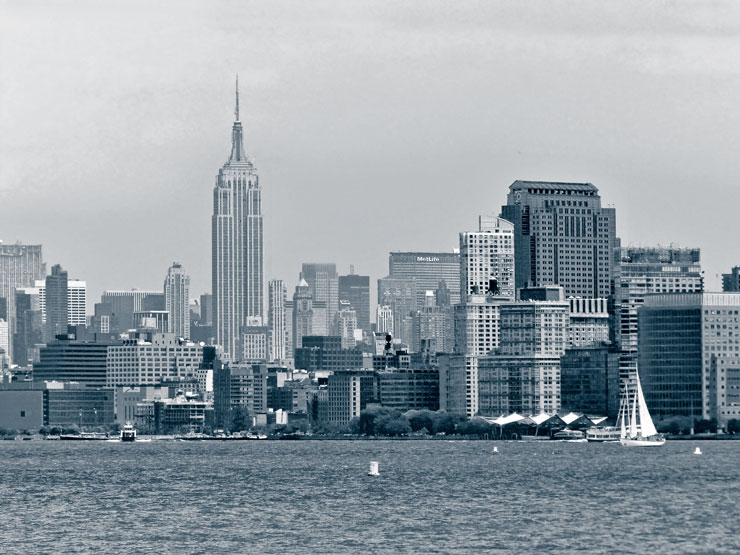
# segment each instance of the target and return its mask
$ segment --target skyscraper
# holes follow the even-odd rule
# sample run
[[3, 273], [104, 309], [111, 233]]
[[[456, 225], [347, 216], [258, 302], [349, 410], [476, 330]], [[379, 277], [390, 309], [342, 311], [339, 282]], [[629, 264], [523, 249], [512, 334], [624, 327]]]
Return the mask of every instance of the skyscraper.
[[[86, 325], [86, 299], [87, 287], [85, 281], [69, 279], [67, 283], [68, 293], [68, 325]], [[39, 299], [39, 304], [42, 315], [42, 321], [46, 322], [46, 284], [45, 279], [35, 281], [35, 287], [38, 291]]]
[[348, 301], [357, 314], [357, 327], [368, 333], [371, 331], [370, 324], [370, 280], [369, 276], [358, 275], [351, 273], [349, 275], [339, 276], [338, 281], [339, 297], [339, 301]]
[[461, 278], [460, 289], [463, 300], [467, 295], [480, 294], [489, 294], [507, 297], [513, 300], [515, 296], [514, 263], [514, 225], [506, 220], [490, 216], [480, 216], [478, 231], [464, 232], [460, 233], [460, 250]]
[[57, 334], [66, 334], [69, 317], [68, 294], [68, 273], [62, 269], [61, 265], [53, 265], [51, 275], [47, 276], [45, 284], [46, 298], [46, 331], [45, 342], [53, 341]]
[[42, 245], [26, 245], [19, 243], [11, 245], [0, 242], [0, 297], [6, 300], [7, 315], [9, 323], [9, 333], [15, 333], [15, 288], [33, 287], [35, 280], [44, 278], [46, 270], [42, 257]]
[[229, 159], [219, 171], [213, 193], [212, 242], [212, 271], [213, 307], [217, 342], [234, 361], [239, 355], [239, 338], [241, 327], [247, 325], [247, 318], [262, 318], [264, 309], [263, 278], [263, 221], [261, 211], [261, 192], [257, 170], [253, 164], [246, 156], [243, 144], [242, 127], [239, 116], [238, 79], [237, 81], [235, 115], [235, 121], [232, 128], [232, 147]]
[[722, 286], [724, 292], [736, 292], [740, 291], [740, 267], [736, 266], [731, 269], [730, 273], [722, 274]]
[[303, 337], [314, 335], [313, 328], [313, 300], [309, 285], [304, 279], [301, 279], [295, 289], [292, 306], [292, 335], [293, 351], [302, 347], [302, 341]]
[[566, 297], [602, 298], [610, 295], [613, 274], [612, 265], [612, 251], [619, 243], [616, 233], [614, 208], [602, 208], [598, 189], [590, 183], [563, 183], [515, 181], [510, 187], [507, 203], [502, 209], [502, 217], [514, 224], [514, 237], [516, 288], [557, 284], [564, 288]]
[[[316, 335], [329, 335], [333, 329], [339, 302], [338, 285], [338, 276], [335, 263], [303, 263], [300, 277], [306, 281], [309, 286], [313, 300], [314, 316], [313, 328]], [[321, 320], [322, 312], [315, 309], [323, 307], [326, 309]]]
[[165, 309], [169, 313], [168, 322], [168, 332], [173, 333], [176, 337], [190, 339], [190, 311], [189, 307], [190, 299], [190, 277], [185, 273], [181, 264], [175, 262], [168, 270], [164, 283]]
[[453, 305], [459, 303], [461, 299], [460, 284], [460, 254], [452, 252], [390, 252], [389, 257], [389, 277], [398, 278], [415, 279], [417, 289], [416, 294], [416, 305], [410, 310], [418, 310], [424, 306], [424, 299], [426, 290], [433, 290], [437, 288], [441, 280], [445, 281], [447, 286], [450, 290], [451, 301]]
[[287, 343], [288, 339], [286, 315], [286, 311], [287, 289], [283, 280], [273, 279], [268, 283], [268, 325], [271, 334], [270, 349], [270, 361], [277, 361], [286, 359], [287, 355]]

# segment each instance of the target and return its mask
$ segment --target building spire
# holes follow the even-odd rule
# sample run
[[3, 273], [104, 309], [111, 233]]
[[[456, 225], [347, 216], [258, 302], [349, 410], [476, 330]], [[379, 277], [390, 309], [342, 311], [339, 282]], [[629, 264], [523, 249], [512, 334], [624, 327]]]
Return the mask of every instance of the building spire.
[[239, 121], [239, 89], [238, 76], [238, 72], [236, 75], [236, 84], [235, 91], [236, 95], [235, 112], [235, 121]]
[[239, 113], [239, 96], [238, 73], [236, 77], [235, 98], [235, 119], [232, 130], [232, 149], [229, 161], [232, 162], [247, 162], [247, 158], [243, 147], [242, 126]]

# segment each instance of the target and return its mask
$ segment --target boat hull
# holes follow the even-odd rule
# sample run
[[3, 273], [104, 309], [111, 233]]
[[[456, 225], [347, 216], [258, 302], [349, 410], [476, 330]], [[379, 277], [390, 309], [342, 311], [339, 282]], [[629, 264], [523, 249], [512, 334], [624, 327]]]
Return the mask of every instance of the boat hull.
[[654, 447], [661, 446], [665, 444], [666, 440], [662, 438], [653, 440], [647, 439], [637, 439], [623, 438], [619, 440], [622, 446], [629, 447]]

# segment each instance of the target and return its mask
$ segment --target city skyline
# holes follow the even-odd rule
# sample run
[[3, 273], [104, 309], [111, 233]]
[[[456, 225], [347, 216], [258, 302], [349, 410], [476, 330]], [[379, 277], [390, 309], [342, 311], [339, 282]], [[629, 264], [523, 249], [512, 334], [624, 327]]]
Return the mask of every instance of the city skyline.
[[[358, 273], [382, 278], [388, 251], [452, 251], [459, 231], [470, 228], [478, 214], [498, 213], [510, 184], [518, 179], [589, 182], [598, 187], [606, 205], [618, 207], [617, 235], [624, 244], [675, 244], [702, 249], [708, 290], [720, 290], [719, 275], [738, 263], [721, 229], [730, 227], [735, 192], [728, 188], [740, 171], [729, 147], [740, 139], [726, 95], [739, 78], [724, 56], [707, 52], [704, 65], [679, 45], [682, 37], [709, 47], [735, 28], [729, 21], [719, 24], [668, 12], [650, 27], [616, 12], [611, 23], [601, 22], [599, 9], [573, 3], [559, 7], [568, 12], [579, 8], [583, 19], [619, 37], [636, 37], [644, 47], [629, 58], [610, 48], [604, 37], [574, 29], [565, 17], [536, 41], [529, 32], [545, 25], [541, 14], [502, 32], [514, 9], [505, 4], [482, 8], [482, 23], [471, 23], [472, 8], [450, 14], [440, 5], [417, 21], [408, 7], [395, 27], [382, 8], [354, 7], [333, 13], [347, 57], [332, 47], [334, 67], [323, 64], [312, 76], [297, 68], [300, 61], [313, 60], [329, 46], [325, 37], [301, 56], [298, 51], [323, 24], [315, 15], [300, 21], [295, 15], [281, 20], [281, 35], [267, 45], [290, 47], [282, 56], [265, 46], [258, 51], [264, 56], [244, 56], [262, 31], [231, 54], [218, 42], [207, 53], [219, 62], [193, 76], [177, 63], [154, 76], [150, 71], [166, 52], [162, 38], [149, 33], [147, 26], [127, 18], [124, 27], [143, 41], [132, 57], [142, 66], [101, 65], [116, 49], [111, 40], [89, 67], [54, 69], [34, 58], [47, 50], [24, 48], [30, 40], [62, 39], [52, 26], [56, 9], [34, 14], [33, 28], [23, 27], [29, 15], [20, 9], [5, 9], [13, 25], [3, 28], [13, 82], [0, 90], [6, 109], [0, 116], [4, 130], [0, 187], [5, 243], [44, 244], [46, 262], [62, 264], [73, 275], [88, 282], [90, 299], [97, 299], [104, 289], [157, 288], [167, 261], [180, 260], [192, 271], [194, 295], [210, 290], [206, 212], [214, 166], [222, 163], [235, 73], [242, 73], [244, 136], [268, 185], [265, 196], [265, 279], [282, 279], [292, 287], [302, 262], [334, 262], [342, 275], [354, 263]], [[389, 40], [372, 64], [404, 85], [404, 92], [383, 91], [377, 104], [346, 84], [333, 89], [332, 109], [319, 99], [321, 90], [343, 81], [348, 61], [369, 56], [369, 40], [378, 34]], [[448, 60], [423, 40], [448, 15], [452, 24], [445, 43], [457, 53], [467, 53], [467, 31], [503, 53], [483, 55], [476, 47], [469, 71], [450, 69], [454, 83], [435, 92], [424, 86], [435, 81], [431, 58], [448, 70]], [[247, 7], [212, 15], [193, 8], [181, 25], [188, 30], [203, 16], [206, 28], [236, 33], [224, 18], [251, 15]], [[81, 39], [59, 46], [59, 53], [71, 54], [114, 24], [110, 14], [88, 9], [83, 15], [93, 25]], [[135, 255], [121, 248], [108, 264], [99, 264], [106, 247], [125, 235], [137, 244]], [[40, 133], [60, 147], [50, 159], [29, 158]], [[529, 94], [535, 68], [552, 77], [550, 90], [537, 89], [537, 106]], [[598, 84], [600, 61], [611, 67], [613, 93]], [[594, 48], [587, 54], [558, 33], [569, 30]], [[49, 69], [38, 86], [20, 64]], [[355, 202], [359, 194], [367, 206], [359, 213], [334, 208]], [[356, 226], [350, 241], [336, 241], [336, 228]], [[451, 182], [459, 193], [454, 204], [440, 201]], [[177, 214], [189, 225], [169, 226], [160, 214]], [[361, 20], [372, 23], [355, 38], [348, 31]], [[671, 213], [655, 229], [651, 213], [665, 210]], [[120, 68], [136, 85], [109, 79]], [[59, 234], [51, 231], [75, 221], [75, 234]], [[438, 139], [427, 137], [442, 108]], [[358, 83], [378, 92], [379, 82], [367, 76]], [[391, 128], [375, 123], [391, 113], [398, 120]], [[500, 108], [511, 105], [513, 93], [521, 100], [510, 115]], [[400, 143], [411, 145], [410, 156], [399, 160]], [[396, 53], [411, 40], [407, 57], [396, 62]], [[541, 68], [543, 58], [554, 58], [555, 71]], [[147, 21], [158, 21], [166, 15], [153, 9]], [[72, 129], [75, 141], [62, 141], [62, 131]], [[708, 222], [698, 231], [685, 223], [697, 220]], [[523, 66], [516, 72], [504, 52]], [[180, 28], [174, 25], [164, 30], [165, 39]], [[468, 130], [464, 136], [455, 131], [455, 122]], [[467, 86], [484, 76], [479, 89]], [[132, 229], [130, 220], [149, 223]], [[120, 260], [116, 273], [107, 270]], [[305, 112], [312, 101], [317, 111]]]

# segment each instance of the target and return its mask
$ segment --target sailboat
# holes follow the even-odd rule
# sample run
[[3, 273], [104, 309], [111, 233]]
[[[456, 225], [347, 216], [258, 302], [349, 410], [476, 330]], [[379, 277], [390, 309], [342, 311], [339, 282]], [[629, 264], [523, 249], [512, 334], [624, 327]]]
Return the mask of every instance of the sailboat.
[[624, 446], [634, 447], [641, 446], [659, 446], [665, 444], [665, 438], [658, 433], [651, 418], [642, 390], [639, 375], [635, 371], [633, 384], [625, 384], [624, 393], [621, 400], [618, 424], [620, 431], [620, 443]]

